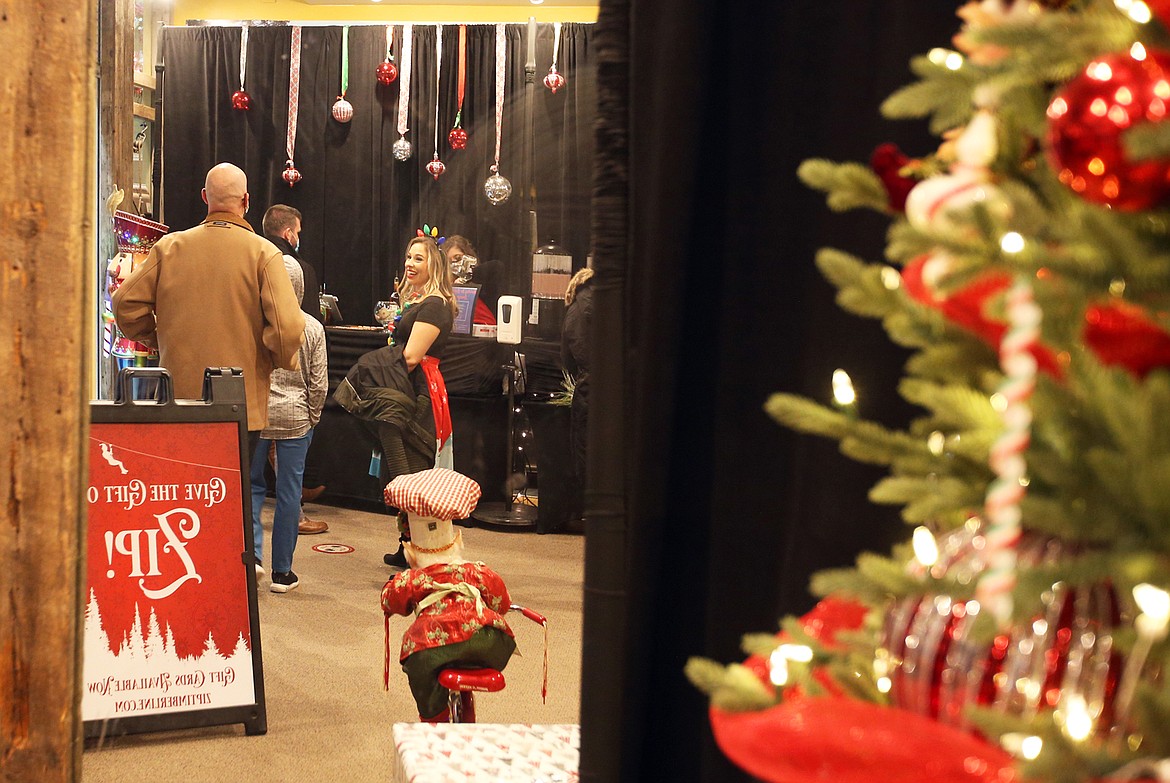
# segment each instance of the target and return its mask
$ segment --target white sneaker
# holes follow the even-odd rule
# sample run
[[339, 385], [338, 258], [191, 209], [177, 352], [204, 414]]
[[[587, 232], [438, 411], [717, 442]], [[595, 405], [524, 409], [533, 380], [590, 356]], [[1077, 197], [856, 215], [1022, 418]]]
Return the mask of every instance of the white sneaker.
[[261, 562], [262, 561], [257, 560], [255, 564], [255, 569], [257, 577], [263, 577], [266, 573], [265, 569]]

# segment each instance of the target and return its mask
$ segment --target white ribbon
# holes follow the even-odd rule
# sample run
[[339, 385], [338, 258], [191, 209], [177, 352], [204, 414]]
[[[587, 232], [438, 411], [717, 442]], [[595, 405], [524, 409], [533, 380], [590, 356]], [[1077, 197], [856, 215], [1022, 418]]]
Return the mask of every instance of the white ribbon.
[[559, 47], [562, 22], [554, 22], [554, 39], [552, 63], [553, 70], [555, 70], [557, 64], [559, 53]]
[[443, 38], [443, 29], [441, 24], [436, 24], [436, 63], [435, 86], [436, 84], [434, 134], [435, 158], [438, 158], [439, 140], [439, 125], [438, 121], [439, 115], [441, 67], [442, 60]]

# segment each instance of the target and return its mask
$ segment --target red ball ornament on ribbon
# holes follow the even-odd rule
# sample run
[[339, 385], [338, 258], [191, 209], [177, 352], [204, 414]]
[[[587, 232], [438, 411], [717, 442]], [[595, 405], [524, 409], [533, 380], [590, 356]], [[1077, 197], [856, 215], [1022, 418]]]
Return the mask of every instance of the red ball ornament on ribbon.
[[550, 68], [549, 72], [543, 80], [544, 85], [554, 94], [561, 88], [565, 86], [566, 82], [565, 77], [558, 72], [554, 66]]
[[233, 109], [240, 111], [247, 111], [250, 109], [251, 99], [249, 94], [242, 89], [234, 92], [231, 98], [231, 102]]
[[295, 186], [302, 178], [301, 174], [295, 167], [292, 160], [286, 161], [286, 167], [281, 176], [284, 181], [291, 187]]
[[1141, 50], [1139, 60], [1130, 52], [1105, 55], [1093, 61], [1052, 100], [1048, 108], [1048, 145], [1051, 164], [1061, 182], [1086, 200], [1126, 211], [1142, 210], [1160, 203], [1170, 192], [1170, 159], [1130, 160], [1123, 145], [1123, 134], [1136, 125], [1163, 122], [1170, 108], [1170, 52]]
[[377, 67], [376, 74], [377, 82], [383, 85], [389, 85], [397, 79], [398, 74], [398, 70], [395, 64], [391, 60], [387, 59]]
[[445, 165], [436, 155], [426, 166], [426, 170], [432, 175], [433, 179], [437, 180], [441, 174], [445, 172]]
[[448, 139], [450, 147], [455, 150], [462, 150], [466, 148], [468, 141], [468, 134], [462, 127], [456, 127], [451, 130], [448, 135]]

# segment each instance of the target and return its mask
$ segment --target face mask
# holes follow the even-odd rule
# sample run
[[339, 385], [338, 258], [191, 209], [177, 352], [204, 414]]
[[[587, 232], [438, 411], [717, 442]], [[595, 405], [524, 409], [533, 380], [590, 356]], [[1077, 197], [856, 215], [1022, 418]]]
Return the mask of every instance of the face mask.
[[297, 242], [294, 247], [294, 251], [299, 253], [300, 244], [299, 237], [298, 238]]

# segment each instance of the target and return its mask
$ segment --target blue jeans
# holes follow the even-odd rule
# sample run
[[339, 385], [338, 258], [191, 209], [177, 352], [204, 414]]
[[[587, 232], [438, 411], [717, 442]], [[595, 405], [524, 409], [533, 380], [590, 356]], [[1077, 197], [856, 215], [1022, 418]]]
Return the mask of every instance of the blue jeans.
[[273, 440], [260, 438], [251, 463], [252, 502], [255, 554], [257, 560], [262, 560], [263, 530], [261, 523], [261, 510], [267, 490], [265, 471], [270, 442], [276, 444], [276, 502], [273, 527], [271, 568], [275, 572], [285, 573], [291, 570], [294, 550], [296, 546], [301, 508], [301, 493], [306, 456], [314, 433], [311, 429], [305, 436], [293, 439]]

